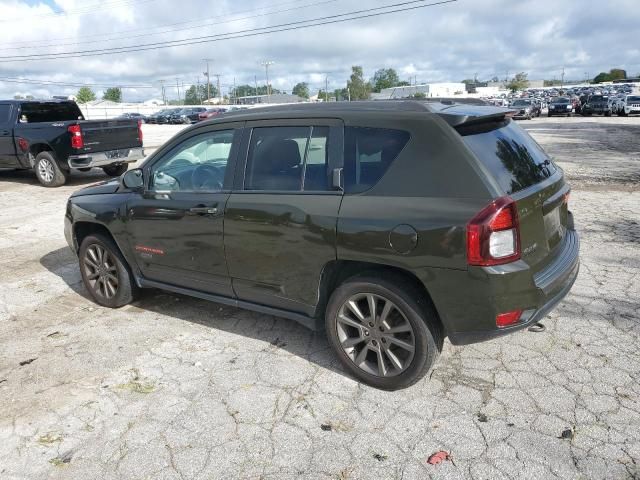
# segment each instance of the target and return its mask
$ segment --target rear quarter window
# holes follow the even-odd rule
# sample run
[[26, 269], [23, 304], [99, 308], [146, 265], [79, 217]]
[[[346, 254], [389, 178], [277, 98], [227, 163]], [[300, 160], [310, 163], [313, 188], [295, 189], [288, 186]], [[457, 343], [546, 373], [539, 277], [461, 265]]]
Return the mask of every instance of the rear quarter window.
[[344, 189], [346, 193], [359, 193], [367, 190], [374, 186], [383, 176], [391, 164], [398, 156], [410, 139], [409, 132], [401, 130], [359, 127], [345, 127]]
[[536, 184], [553, 175], [557, 169], [540, 145], [525, 131], [511, 120], [503, 124], [493, 125], [499, 127], [484, 131], [479, 127], [464, 129], [459, 129], [465, 143], [499, 184], [506, 194], [512, 194]]

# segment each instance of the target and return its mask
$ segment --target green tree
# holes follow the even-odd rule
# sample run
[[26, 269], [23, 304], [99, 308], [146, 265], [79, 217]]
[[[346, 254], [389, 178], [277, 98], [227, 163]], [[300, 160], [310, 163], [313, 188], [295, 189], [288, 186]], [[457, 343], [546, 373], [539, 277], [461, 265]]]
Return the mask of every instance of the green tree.
[[77, 102], [81, 104], [87, 103], [96, 100], [96, 96], [94, 92], [88, 87], [81, 87], [78, 91], [76, 95]]
[[409, 86], [411, 85], [411, 83], [407, 81], [399, 81], [396, 86], [398, 87]]
[[409, 97], [409, 98], [418, 99], [424, 99], [426, 98], [426, 94], [423, 92], [416, 92], [416, 93]]
[[594, 78], [593, 82], [595, 83], [599, 83], [609, 81], [609, 75], [605, 72], [601, 72]]
[[[198, 105], [202, 103], [203, 98], [199, 96], [199, 92], [198, 89], [195, 85], [191, 85], [185, 92], [185, 98], [184, 105]], [[206, 92], [204, 98], [206, 100]]]
[[593, 83], [598, 83], [605, 82], [627, 78], [627, 73], [624, 69], [614, 68], [607, 72], [601, 72], [593, 79]]
[[325, 90], [321, 89], [318, 92], [318, 100], [325, 101], [332, 101], [334, 98], [334, 94], [331, 92], [326, 92]]
[[370, 83], [364, 81], [364, 77], [363, 70], [361, 66], [352, 66], [352, 72], [350, 79], [347, 83], [347, 88], [349, 89], [352, 100], [364, 100], [369, 99], [372, 88]]
[[201, 105], [206, 100], [209, 93], [210, 93], [212, 99], [218, 97], [218, 92], [216, 87], [209, 83], [209, 89], [207, 89], [207, 85], [206, 84], [202, 85], [191, 85], [185, 92], [184, 105]]
[[297, 84], [293, 87], [292, 94], [307, 99], [309, 98], [309, 88], [307, 83], [306, 82], [302, 82]]
[[622, 69], [615, 68], [610, 70], [609, 74], [610, 80], [617, 80], [626, 79], [627, 77], [627, 73], [626, 71]]
[[507, 83], [506, 87], [513, 92], [514, 92], [526, 89], [529, 85], [528, 76], [525, 72], [517, 73], [513, 79]]
[[113, 88], [108, 88], [104, 93], [102, 98], [104, 99], [102, 100], [108, 100], [113, 102], [120, 103], [122, 100], [122, 90], [118, 87], [111, 87]]
[[375, 72], [372, 82], [373, 84], [373, 91], [379, 93], [382, 89], [395, 87], [398, 86], [399, 78], [397, 73], [392, 67], [387, 69], [380, 69]]

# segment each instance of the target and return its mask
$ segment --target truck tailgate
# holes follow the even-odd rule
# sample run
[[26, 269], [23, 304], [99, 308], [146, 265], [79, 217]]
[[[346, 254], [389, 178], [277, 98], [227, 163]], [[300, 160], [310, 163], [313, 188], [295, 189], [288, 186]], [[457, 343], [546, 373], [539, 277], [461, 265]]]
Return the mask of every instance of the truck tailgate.
[[84, 148], [80, 151], [84, 153], [116, 150], [143, 146], [139, 136], [138, 124], [137, 120], [121, 119], [116, 120], [79, 121], [84, 139]]

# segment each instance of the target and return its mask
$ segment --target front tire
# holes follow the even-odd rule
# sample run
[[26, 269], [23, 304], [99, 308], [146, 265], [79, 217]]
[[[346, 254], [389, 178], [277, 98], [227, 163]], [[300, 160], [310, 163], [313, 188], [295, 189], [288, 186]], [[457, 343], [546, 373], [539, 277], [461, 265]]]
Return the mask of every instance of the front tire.
[[403, 279], [392, 276], [388, 279], [360, 276], [348, 280], [333, 292], [326, 308], [325, 325], [329, 342], [345, 369], [360, 381], [376, 388], [387, 390], [395, 390], [408, 387], [420, 380], [433, 365], [442, 347], [442, 335], [436, 313], [424, 297], [424, 293]]
[[128, 170], [128, 164], [126, 163], [122, 163], [124, 164], [119, 164], [106, 166], [102, 168], [105, 174], [112, 177], [118, 177], [120, 176]]
[[87, 236], [82, 242], [79, 252], [79, 262], [82, 279], [84, 284], [94, 301], [100, 305], [110, 308], [118, 308], [128, 304], [134, 300], [138, 292], [137, 286], [126, 261], [118, 248], [111, 239], [104, 235], [97, 234]]
[[35, 161], [34, 168], [36, 176], [41, 184], [46, 187], [58, 187], [64, 185], [66, 182], [68, 174], [60, 168], [57, 161], [52, 153], [46, 151], [38, 154]]

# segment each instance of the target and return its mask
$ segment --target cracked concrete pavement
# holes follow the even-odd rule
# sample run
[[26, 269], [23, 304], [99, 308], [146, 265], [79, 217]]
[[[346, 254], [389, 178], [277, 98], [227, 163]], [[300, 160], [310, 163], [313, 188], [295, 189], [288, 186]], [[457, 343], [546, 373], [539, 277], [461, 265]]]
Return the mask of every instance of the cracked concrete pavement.
[[[405, 391], [383, 392], [356, 383], [338, 366], [325, 340], [290, 321], [157, 291], [149, 291], [135, 304], [115, 311], [91, 303], [82, 285], [76, 262], [63, 239], [62, 220], [66, 199], [73, 190], [103, 178], [98, 171], [76, 176], [70, 185], [54, 190], [41, 188], [30, 173], [0, 172], [0, 415], [0, 479], [100, 479], [291, 478], [334, 479], [515, 478], [609, 479], [640, 478], [640, 191], [640, 118], [542, 118], [522, 123], [566, 170], [574, 188], [570, 202], [582, 240], [582, 269], [568, 298], [545, 319], [546, 333], [523, 332], [485, 343], [456, 348], [447, 342], [431, 375]], [[148, 144], [178, 130], [146, 125]], [[439, 450], [450, 452], [453, 460], [430, 466], [426, 459]]]

